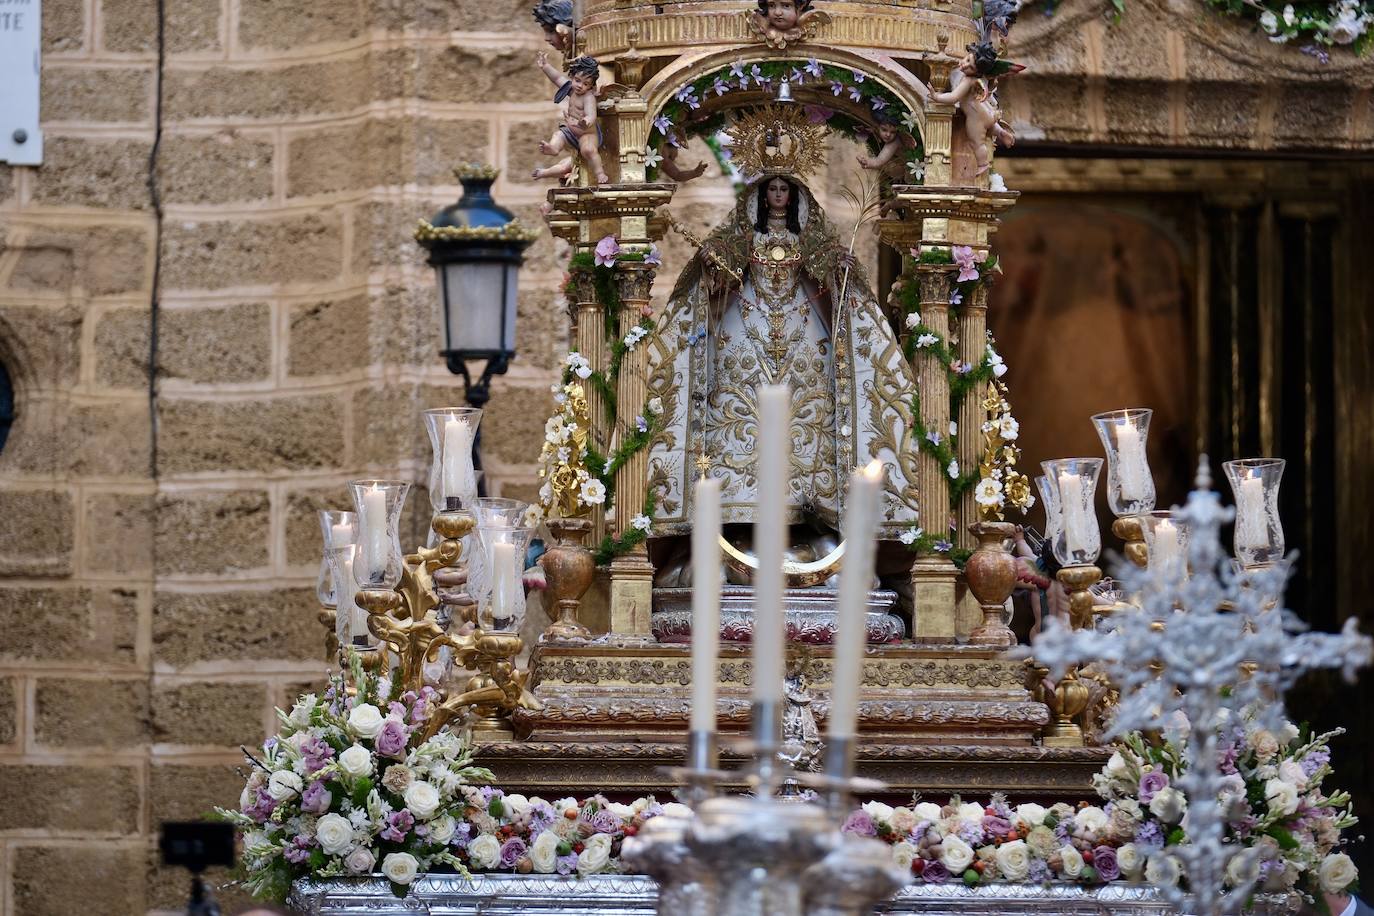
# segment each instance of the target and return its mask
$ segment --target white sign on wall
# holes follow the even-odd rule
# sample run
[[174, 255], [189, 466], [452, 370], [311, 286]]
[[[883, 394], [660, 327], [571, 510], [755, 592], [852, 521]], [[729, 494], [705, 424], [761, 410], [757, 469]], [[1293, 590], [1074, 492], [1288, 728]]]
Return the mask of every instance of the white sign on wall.
[[0, 0], [0, 162], [23, 165], [39, 165], [42, 160], [42, 138], [39, 126], [41, 7], [41, 0]]

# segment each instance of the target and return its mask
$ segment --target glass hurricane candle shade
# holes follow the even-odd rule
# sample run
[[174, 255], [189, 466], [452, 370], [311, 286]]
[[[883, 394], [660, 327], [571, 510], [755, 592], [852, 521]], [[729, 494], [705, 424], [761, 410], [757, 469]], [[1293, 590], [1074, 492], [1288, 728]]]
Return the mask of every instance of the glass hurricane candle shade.
[[349, 483], [358, 516], [357, 531], [357, 554], [354, 565], [354, 577], [363, 589], [392, 589], [400, 582], [403, 570], [403, 556], [398, 534], [399, 520], [410, 485], [406, 482], [391, 480], [360, 480]]
[[[423, 416], [433, 453], [428, 482], [431, 504], [434, 512], [470, 509], [472, 500], [477, 497], [477, 480], [473, 462], [473, 446], [483, 411], [476, 408], [440, 408], [424, 411]], [[457, 500], [450, 507], [448, 500]]]
[[1149, 568], [1153, 571], [1161, 571], [1168, 579], [1179, 579], [1187, 576], [1188, 568], [1188, 531], [1183, 522], [1169, 510], [1156, 510], [1140, 516], [1143, 537], [1147, 547]]
[[1046, 519], [1045, 539], [1052, 545], [1058, 537], [1062, 527], [1057, 489], [1046, 475], [1040, 475], [1035, 478], [1035, 482], [1039, 491]]
[[1236, 510], [1234, 533], [1234, 553], [1243, 566], [1250, 567], [1269, 565], [1282, 561], [1286, 546], [1278, 505], [1279, 492], [1285, 461], [1271, 458], [1253, 458], [1225, 462], [1224, 469], [1233, 490]]
[[328, 552], [333, 548], [356, 543], [356, 518], [355, 512], [335, 510], [321, 510], [318, 514], [321, 527], [323, 547], [319, 572], [317, 579], [317, 597], [323, 607], [335, 609], [340, 601], [340, 596], [352, 583], [345, 583], [333, 574]]
[[1155, 485], [1148, 464], [1146, 445], [1152, 410], [1144, 408], [1127, 408], [1095, 415], [1091, 418], [1104, 447], [1108, 463], [1107, 498], [1109, 507], [1116, 517], [1134, 516], [1153, 510], [1156, 502]]
[[349, 543], [327, 549], [325, 553], [333, 580], [339, 584], [338, 603], [336, 607], [335, 634], [341, 647], [360, 649], [372, 648], [374, 641], [367, 627], [367, 612], [356, 603], [356, 597], [359, 587], [355, 574], [357, 545]]
[[471, 540], [465, 543], [464, 556], [468, 558], [468, 594], [475, 599], [484, 594], [489, 594], [490, 586], [487, 551], [479, 535], [480, 528], [518, 528], [523, 526], [530, 504], [519, 500], [496, 497], [479, 497], [471, 501], [475, 524]]
[[502, 526], [477, 528], [479, 551], [485, 559], [484, 584], [481, 593], [473, 595], [477, 599], [479, 625], [487, 631], [518, 631], [525, 612], [525, 598], [522, 580], [527, 552], [535, 533], [535, 528]]
[[1059, 508], [1060, 530], [1053, 542], [1053, 552], [1059, 563], [1065, 566], [1094, 564], [1099, 556], [1101, 545], [1100, 532], [1094, 506], [1095, 491], [1103, 462], [1101, 458], [1067, 458], [1042, 462], [1042, 469], [1057, 494], [1056, 502]]

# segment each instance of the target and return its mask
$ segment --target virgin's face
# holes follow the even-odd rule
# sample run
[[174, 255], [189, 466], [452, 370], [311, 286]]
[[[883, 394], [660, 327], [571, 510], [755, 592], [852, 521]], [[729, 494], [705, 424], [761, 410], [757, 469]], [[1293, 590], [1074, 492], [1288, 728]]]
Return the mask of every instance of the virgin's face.
[[790, 186], [784, 179], [776, 178], [770, 181], [767, 187], [767, 198], [769, 209], [773, 211], [785, 211], [789, 201], [791, 190]]

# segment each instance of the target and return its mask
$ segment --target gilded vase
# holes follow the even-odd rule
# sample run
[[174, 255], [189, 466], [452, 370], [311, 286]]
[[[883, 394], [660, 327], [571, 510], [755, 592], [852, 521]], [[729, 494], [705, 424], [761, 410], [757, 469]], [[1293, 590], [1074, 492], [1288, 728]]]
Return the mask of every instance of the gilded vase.
[[1016, 582], [1018, 562], [1008, 546], [1015, 535], [1015, 525], [1004, 521], [979, 521], [970, 526], [969, 531], [978, 539], [978, 545], [966, 563], [964, 573], [969, 588], [983, 611], [983, 621], [970, 632], [969, 641], [973, 645], [1004, 647], [1015, 645], [1015, 636], [1003, 620], [1003, 610]]
[[577, 621], [577, 611], [582, 597], [591, 586], [596, 568], [595, 560], [592, 553], [582, 542], [593, 527], [589, 520], [580, 518], [550, 518], [545, 522], [557, 541], [537, 561], [544, 569], [547, 582], [545, 594], [546, 608], [557, 616], [544, 632], [544, 638], [553, 640], [584, 639], [590, 636], [589, 630]]

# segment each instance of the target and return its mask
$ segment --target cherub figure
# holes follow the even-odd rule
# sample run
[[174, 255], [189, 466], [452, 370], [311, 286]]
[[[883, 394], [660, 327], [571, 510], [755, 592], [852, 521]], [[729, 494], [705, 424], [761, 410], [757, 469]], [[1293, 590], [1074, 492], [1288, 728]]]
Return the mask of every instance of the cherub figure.
[[956, 105], [964, 116], [966, 134], [973, 146], [977, 165], [976, 175], [981, 175], [990, 169], [990, 155], [987, 145], [988, 137], [1008, 148], [1015, 143], [1015, 136], [1009, 125], [1002, 121], [994, 92], [995, 80], [998, 76], [1018, 72], [1023, 66], [999, 60], [998, 52], [991, 42], [985, 40], [969, 44], [966, 55], [960, 59], [957, 72], [962, 76], [949, 92], [932, 92], [929, 98], [938, 103]]
[[680, 149], [676, 144], [669, 142], [663, 145], [662, 157], [657, 166], [662, 172], [677, 182], [684, 183], [699, 177], [707, 170], [707, 164], [705, 160], [699, 161], [696, 166], [686, 169], [677, 162]]
[[758, 9], [746, 14], [752, 31], [759, 36], [772, 48], [784, 49], [788, 42], [795, 42], [809, 36], [816, 26], [829, 22], [829, 14], [813, 9], [812, 0], [756, 0]]
[[567, 53], [572, 48], [572, 34], [574, 30], [572, 0], [538, 0], [532, 10], [532, 15], [543, 31], [546, 42], [555, 49]]
[[876, 133], [882, 149], [874, 156], [860, 154], [855, 158], [861, 167], [868, 170], [877, 170], [885, 173], [889, 171], [888, 167], [903, 145], [903, 139], [899, 123], [894, 116], [886, 112], [878, 112], [877, 123]]
[[[604, 169], [599, 151], [602, 140], [601, 130], [597, 120], [597, 81], [599, 77], [599, 64], [594, 58], [584, 56], [576, 58], [569, 66], [567, 76], [548, 63], [547, 54], [542, 52], [537, 57], [537, 65], [558, 88], [553, 101], [566, 104], [564, 119], [550, 139], [539, 144], [540, 151], [547, 155], [556, 155], [568, 146], [575, 147], [599, 184], [607, 183], [610, 179]], [[561, 162], [547, 169], [536, 170], [535, 178], [557, 175], [566, 165]], [[571, 171], [571, 161], [565, 167]]]

